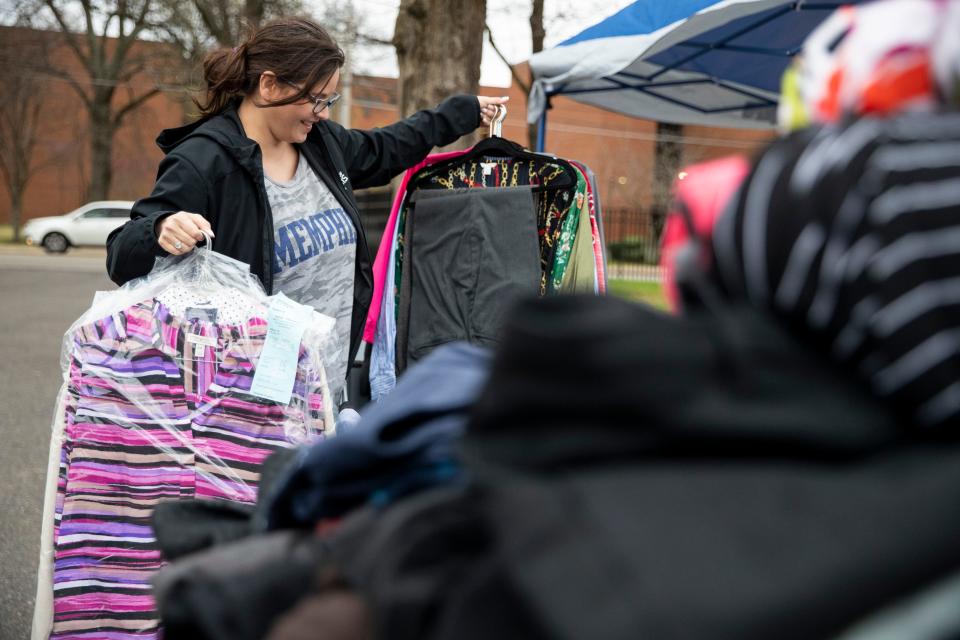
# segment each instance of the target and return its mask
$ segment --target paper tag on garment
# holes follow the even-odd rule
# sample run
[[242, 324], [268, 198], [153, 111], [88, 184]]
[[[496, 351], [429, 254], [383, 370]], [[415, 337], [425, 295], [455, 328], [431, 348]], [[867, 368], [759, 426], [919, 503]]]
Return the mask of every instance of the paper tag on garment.
[[280, 293], [271, 298], [268, 314], [267, 336], [250, 391], [254, 395], [283, 404], [288, 404], [293, 390], [298, 362], [301, 339], [313, 312], [311, 308], [293, 301]]
[[192, 342], [207, 346], [213, 347], [217, 346], [218, 342], [217, 338], [213, 336], [207, 336], [195, 334], [186, 334], [186, 340]]
[[497, 162], [480, 162], [482, 170], [484, 176], [489, 176], [497, 165]]
[[204, 347], [217, 347], [218, 343], [217, 338], [212, 336], [205, 336], [197, 334], [187, 334], [185, 339], [189, 342], [194, 343], [194, 357], [199, 358], [205, 355], [204, 351]]

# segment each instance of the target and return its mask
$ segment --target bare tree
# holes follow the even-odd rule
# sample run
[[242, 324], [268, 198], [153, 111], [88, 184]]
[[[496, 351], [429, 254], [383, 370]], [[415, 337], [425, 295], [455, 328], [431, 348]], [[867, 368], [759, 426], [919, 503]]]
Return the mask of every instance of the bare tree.
[[358, 49], [358, 46], [362, 46], [364, 37], [360, 34], [363, 29], [363, 17], [357, 10], [353, 0], [327, 0], [320, 16], [320, 22], [337, 42], [345, 54], [346, 63], [341, 70], [339, 92], [342, 97], [339, 107], [331, 112], [331, 117], [346, 128], [351, 128], [351, 112], [353, 100], [353, 57]]
[[652, 189], [651, 221], [658, 242], [662, 231], [672, 195], [671, 191], [674, 179], [681, 165], [682, 159], [682, 145], [683, 125], [661, 122], [657, 122], [654, 158], [654, 171]]
[[0, 86], [4, 86], [4, 95], [0, 103], [0, 175], [4, 182], [10, 203], [10, 219], [13, 230], [13, 241], [19, 242], [22, 219], [24, 195], [31, 179], [43, 167], [37, 149], [42, 122], [41, 108], [45, 100], [45, 93], [36, 71], [46, 57], [44, 44], [28, 30], [10, 29], [0, 41]]
[[91, 174], [86, 196], [92, 199], [108, 198], [112, 179], [112, 154], [114, 137], [127, 115], [161, 92], [161, 79], [170, 68], [170, 61], [178, 61], [178, 54], [170, 48], [142, 42], [139, 37], [154, 30], [163, 20], [165, 8], [156, 0], [106, 0], [102, 2], [57, 0], [41, 0], [43, 6], [49, 11], [81, 69], [80, 75], [64, 68], [55, 69], [62, 78], [69, 82], [85, 106], [89, 119]]
[[536, 53], [543, 50], [545, 36], [544, 17], [544, 0], [533, 0], [530, 21], [532, 40], [532, 52]]
[[208, 36], [221, 46], [228, 47], [236, 45], [242, 38], [247, 27], [258, 27], [263, 21], [276, 16], [300, 13], [304, 9], [301, 0], [165, 0], [170, 6], [175, 7], [175, 14], [183, 26], [190, 25], [191, 33], [200, 35], [199, 41]]
[[[401, 116], [407, 116], [419, 109], [431, 107], [450, 95], [456, 93], [478, 93], [484, 26], [486, 22], [486, 0], [401, 0], [393, 40], [398, 58], [399, 74], [399, 104]], [[470, 136], [460, 141], [458, 145], [471, 144]]]
[[179, 93], [177, 97], [185, 113], [190, 113], [196, 108], [191, 98], [202, 90], [200, 74], [202, 58], [214, 47], [233, 47], [244, 39], [250, 29], [259, 26], [262, 22], [278, 16], [303, 13], [303, 0], [157, 0], [164, 8], [165, 18], [154, 28], [154, 33], [159, 39], [168, 42], [180, 51], [184, 63], [176, 83], [191, 90]]

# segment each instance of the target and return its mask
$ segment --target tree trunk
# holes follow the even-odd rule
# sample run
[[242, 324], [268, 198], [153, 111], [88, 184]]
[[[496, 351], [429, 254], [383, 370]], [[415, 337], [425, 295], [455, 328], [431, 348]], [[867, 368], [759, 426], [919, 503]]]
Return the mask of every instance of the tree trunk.
[[[530, 21], [532, 40], [532, 53], [537, 53], [543, 50], [545, 36], [544, 17], [544, 0], [533, 0]], [[539, 123], [535, 122], [528, 125], [528, 132], [529, 148], [536, 148], [539, 136]], [[531, 72], [530, 82], [532, 87], [533, 76]], [[523, 114], [525, 118], [527, 114]]]
[[28, 115], [21, 123], [24, 128], [14, 132], [4, 131], [14, 134], [5, 140], [8, 147], [1, 150], [7, 155], [2, 159], [3, 165], [0, 170], [7, 191], [10, 204], [10, 219], [13, 235], [13, 242], [19, 242], [24, 197], [32, 172], [36, 169], [33, 165], [34, 142], [27, 129], [36, 125], [36, 112], [34, 112], [31, 119]]
[[258, 27], [262, 21], [265, 14], [265, 0], [246, 0], [244, 8], [244, 17], [253, 27]]
[[[395, 28], [394, 44], [397, 52], [399, 71], [399, 101], [401, 117], [406, 117], [421, 109], [434, 107], [445, 98], [457, 93], [478, 94], [487, 0], [401, 0]], [[475, 141], [476, 135], [467, 136], [446, 148], [465, 148]]]
[[12, 228], [12, 241], [19, 244], [20, 238], [20, 232], [22, 217], [24, 185], [10, 193], [10, 200], [11, 204], [10, 217]]
[[112, 179], [112, 156], [113, 140], [116, 128], [112, 121], [109, 100], [104, 104], [99, 93], [90, 110], [90, 165], [91, 173], [86, 200], [108, 200]]
[[658, 122], [656, 132], [657, 136], [655, 146], [652, 222], [655, 239], [659, 245], [659, 240], [665, 221], [665, 217], [669, 209], [673, 182], [681, 165], [682, 153], [682, 146], [677, 139], [683, 135], [683, 129], [682, 125]]

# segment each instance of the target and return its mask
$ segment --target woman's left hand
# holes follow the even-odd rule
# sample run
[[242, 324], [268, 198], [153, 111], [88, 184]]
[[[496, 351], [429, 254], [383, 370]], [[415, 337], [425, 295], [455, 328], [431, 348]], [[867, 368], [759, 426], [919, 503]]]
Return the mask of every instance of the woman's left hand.
[[508, 96], [499, 97], [477, 96], [481, 110], [482, 126], [488, 126], [497, 112], [496, 105], [504, 104], [509, 100]]

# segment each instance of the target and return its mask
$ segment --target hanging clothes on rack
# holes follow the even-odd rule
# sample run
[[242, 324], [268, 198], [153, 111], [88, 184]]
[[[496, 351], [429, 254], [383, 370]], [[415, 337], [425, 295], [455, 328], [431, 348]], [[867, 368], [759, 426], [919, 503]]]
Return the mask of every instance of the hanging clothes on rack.
[[372, 399], [377, 400], [394, 388], [396, 381], [395, 361], [396, 357], [395, 346], [396, 322], [394, 288], [395, 259], [398, 248], [396, 231], [400, 212], [406, 201], [406, 188], [411, 177], [425, 166], [463, 155], [465, 151], [458, 150], [429, 156], [422, 162], [405, 172], [391, 210], [374, 263], [374, 290], [365, 327], [364, 340], [371, 345], [369, 379]]
[[374, 341], [377, 323], [381, 312], [381, 305], [387, 279], [387, 271], [390, 261], [394, 259], [395, 246], [394, 242], [398, 215], [401, 207], [404, 203], [407, 188], [410, 178], [418, 171], [426, 166], [465, 154], [468, 150], [458, 150], [431, 155], [404, 173], [399, 184], [397, 195], [392, 204], [383, 235], [383, 241], [379, 244], [373, 265], [374, 287], [369, 310], [364, 329], [363, 340], [371, 345]]
[[160, 636], [149, 581], [162, 562], [149, 522], [154, 506], [161, 501], [200, 498], [252, 504], [256, 499], [260, 465], [271, 452], [335, 433], [332, 405], [324, 364], [339, 350], [332, 320], [281, 295], [268, 298], [246, 265], [206, 249], [199, 249], [184, 257], [159, 259], [153, 272], [113, 292], [103, 293], [66, 334], [62, 353], [65, 381], [62, 415], [55, 416], [63, 425], [53, 522], [53, 617], [50, 638], [155, 638]]
[[569, 258], [561, 265], [559, 257], [552, 286], [551, 293], [571, 293], [593, 289], [599, 293], [599, 286], [595, 261], [593, 235], [591, 224], [591, 208], [588, 190], [585, 195], [578, 195], [578, 215], [569, 217], [568, 222], [573, 239], [571, 243]]
[[[606, 272], [606, 265], [605, 240], [603, 232], [603, 221], [601, 213], [602, 209], [596, 177], [589, 167], [576, 161], [570, 162], [587, 177], [589, 215], [595, 272], [594, 271], [596, 293], [605, 294], [607, 285]], [[569, 293], [574, 291], [564, 291]]]
[[[574, 203], [578, 178], [576, 170], [566, 161], [526, 151], [517, 144], [501, 138], [487, 138], [479, 143], [463, 156], [428, 166], [412, 178], [408, 186], [408, 192], [432, 189], [466, 189], [531, 186], [538, 194], [536, 205], [541, 271], [540, 295], [547, 293], [547, 283], [551, 275], [564, 220]], [[397, 232], [401, 249], [404, 245], [403, 239], [406, 215], [410, 205], [401, 213]], [[402, 249], [398, 254], [398, 273], [402, 274], [404, 255]]]
[[[401, 369], [424, 356], [439, 345], [463, 340], [480, 346], [493, 346], [504, 320], [503, 315], [513, 297], [537, 294], [541, 281], [534, 200], [530, 187], [503, 188], [444, 191], [427, 190], [416, 192], [411, 199], [415, 205], [414, 214], [408, 221], [407, 247], [415, 258], [405, 268], [397, 333], [398, 343], [397, 353]], [[450, 220], [457, 215], [463, 217], [460, 224], [451, 225]]]
[[[372, 398], [377, 401], [393, 389], [398, 373], [407, 366], [412, 347], [422, 357], [426, 345], [438, 345], [450, 340], [435, 331], [436, 313], [412, 318], [409, 307], [416, 297], [411, 268], [421, 274], [437, 266], [418, 265], [412, 219], [417, 217], [418, 193], [444, 192], [463, 199], [462, 207], [448, 202], [448, 214], [434, 218], [432, 224], [450, 226], [449, 219], [469, 220], [471, 216], [465, 209], [471, 190], [481, 194], [472, 198], [495, 198], [496, 190], [529, 188], [533, 196], [538, 262], [538, 295], [606, 292], [605, 264], [600, 226], [600, 212], [593, 175], [586, 166], [549, 155], [531, 152], [515, 143], [500, 137], [496, 129], [505, 115], [505, 110], [491, 125], [491, 136], [466, 151], [428, 157], [424, 164], [406, 172], [395, 200], [376, 259], [380, 269], [375, 269], [375, 296], [367, 322], [365, 339], [372, 344], [369, 378]], [[512, 296], [501, 296], [490, 304], [504, 310]], [[477, 343], [484, 342], [466, 330], [457, 337]], [[445, 270], [438, 270], [438, 280], [449, 278], [450, 266]], [[503, 212], [506, 216], [524, 209], [514, 206]], [[410, 331], [414, 326], [419, 335], [410, 341]]]
[[587, 202], [587, 185], [585, 176], [577, 169], [577, 185], [573, 205], [561, 224], [561, 229], [557, 244], [552, 268], [547, 283], [546, 293], [559, 293], [568, 264], [571, 258], [580, 227], [581, 213], [586, 212], [589, 221], [589, 206]]

